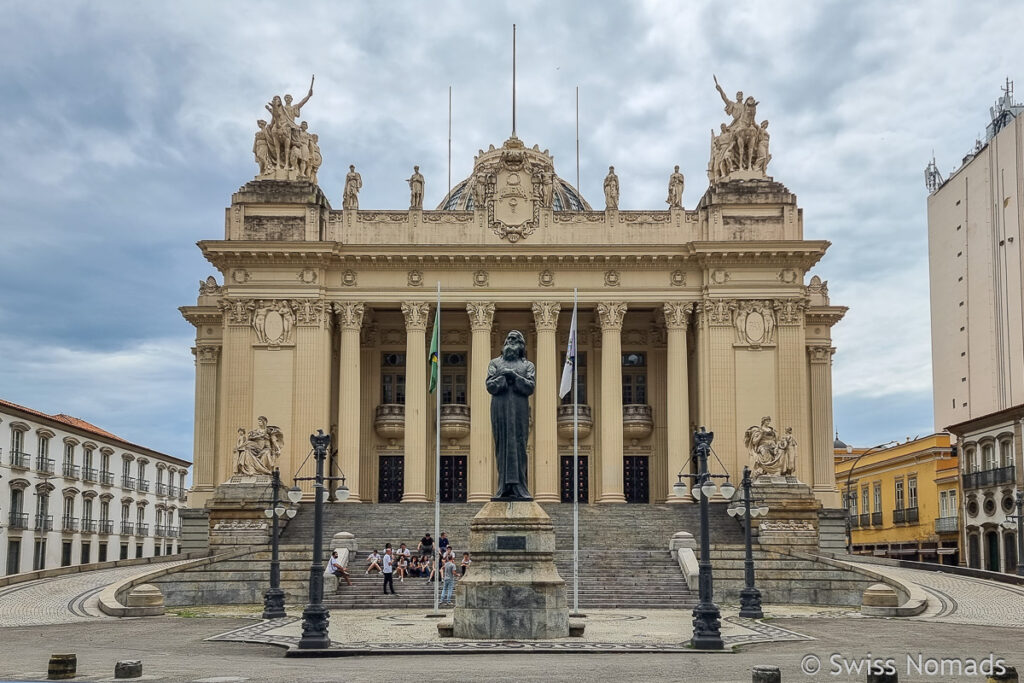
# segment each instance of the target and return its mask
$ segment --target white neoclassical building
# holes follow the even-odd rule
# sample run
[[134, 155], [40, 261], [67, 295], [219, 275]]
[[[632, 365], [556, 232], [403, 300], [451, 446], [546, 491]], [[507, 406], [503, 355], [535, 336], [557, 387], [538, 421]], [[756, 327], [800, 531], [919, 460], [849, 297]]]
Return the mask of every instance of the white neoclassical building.
[[81, 419], [64, 414], [50, 415], [0, 399], [0, 566], [5, 575], [71, 565], [176, 553], [179, 545], [179, 510], [185, 507], [188, 462], [124, 440]]

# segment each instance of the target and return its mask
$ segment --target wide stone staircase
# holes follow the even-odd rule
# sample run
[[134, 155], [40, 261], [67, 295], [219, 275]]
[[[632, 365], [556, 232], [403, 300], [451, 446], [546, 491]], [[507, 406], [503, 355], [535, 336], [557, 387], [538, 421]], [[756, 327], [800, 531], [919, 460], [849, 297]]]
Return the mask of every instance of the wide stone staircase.
[[[669, 608], [692, 607], [696, 602], [667, 546], [674, 532], [685, 529], [696, 534], [700, 530], [697, 505], [581, 505], [579, 515], [580, 546], [579, 591], [581, 609], [608, 608]], [[388, 607], [429, 608], [433, 603], [433, 585], [422, 578], [409, 578], [395, 585], [397, 596], [383, 594], [380, 574], [365, 575], [365, 558], [372, 549], [382, 550], [387, 542], [397, 549], [403, 541], [413, 552], [424, 533], [434, 529], [434, 506], [430, 504], [360, 505], [348, 504], [325, 504], [323, 546], [329, 549], [333, 535], [344, 530], [355, 535], [359, 550], [349, 566], [354, 587], [342, 583], [337, 592], [332, 580], [325, 585], [325, 597], [328, 607], [354, 609]], [[572, 505], [551, 504], [542, 506], [552, 519], [556, 537], [556, 565], [566, 584], [568, 603], [572, 604], [573, 573], [572, 568], [573, 520]], [[477, 504], [442, 504], [440, 526], [459, 555], [468, 547], [470, 522], [481, 506]], [[725, 505], [711, 505], [711, 536], [716, 546], [728, 547], [742, 542], [742, 532], [736, 521], [725, 514]], [[282, 542], [291, 547], [310, 545], [313, 533], [312, 506], [304, 504], [282, 535]]]

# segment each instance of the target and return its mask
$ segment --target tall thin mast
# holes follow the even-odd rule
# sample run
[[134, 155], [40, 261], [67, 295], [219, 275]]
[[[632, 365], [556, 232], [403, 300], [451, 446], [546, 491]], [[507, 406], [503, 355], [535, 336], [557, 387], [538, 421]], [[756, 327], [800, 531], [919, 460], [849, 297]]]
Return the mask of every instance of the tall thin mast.
[[512, 74], [512, 137], [516, 137], [516, 25], [513, 23], [513, 47]]

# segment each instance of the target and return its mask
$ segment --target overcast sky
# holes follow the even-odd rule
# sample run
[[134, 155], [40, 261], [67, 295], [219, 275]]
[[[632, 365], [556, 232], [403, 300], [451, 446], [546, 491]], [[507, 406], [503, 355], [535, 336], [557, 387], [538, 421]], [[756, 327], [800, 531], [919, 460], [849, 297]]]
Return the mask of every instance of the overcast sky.
[[814, 272], [828, 281], [833, 303], [851, 307], [835, 331], [835, 424], [843, 440], [865, 446], [933, 431], [924, 168], [933, 151], [944, 174], [954, 167], [983, 131], [1005, 78], [1024, 78], [1020, 46], [1024, 4], [1000, 2], [561, 2], [521, 0], [513, 3], [373, 2], [5, 2], [0, 9], [0, 95], [6, 103], [0, 134], [0, 397], [50, 413], [70, 413], [138, 443], [191, 460], [193, 393], [192, 329], [176, 308], [194, 302], [199, 280], [214, 272], [195, 246], [197, 239], [222, 239], [224, 212], [233, 191], [253, 177], [252, 136], [268, 98], [288, 91], [301, 97], [315, 72], [316, 94], [302, 112], [323, 147], [321, 185], [336, 208], [348, 163], [362, 173], [361, 208], [404, 208], [413, 163], [426, 175], [426, 206], [436, 206], [446, 190], [448, 85], [454, 86], [453, 181], [468, 176], [476, 149], [499, 144], [510, 134], [511, 24], [518, 24], [518, 135], [528, 144], [551, 149], [559, 175], [574, 180], [574, 87], [580, 85], [582, 192], [595, 207], [603, 206], [601, 180], [610, 163], [621, 177], [621, 209], [663, 208], [667, 177], [676, 163], [687, 177], [684, 206], [693, 208], [705, 190], [709, 131], [725, 119], [711, 74], [731, 93], [740, 89], [760, 100], [759, 116], [771, 120], [773, 160], [768, 172], [794, 192], [804, 212], [805, 237], [834, 243]]

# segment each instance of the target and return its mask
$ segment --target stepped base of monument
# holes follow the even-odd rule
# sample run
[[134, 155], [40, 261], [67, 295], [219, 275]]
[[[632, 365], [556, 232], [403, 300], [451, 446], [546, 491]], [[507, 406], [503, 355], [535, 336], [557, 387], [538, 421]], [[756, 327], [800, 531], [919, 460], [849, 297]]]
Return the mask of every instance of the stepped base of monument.
[[450, 632], [447, 624], [438, 632], [468, 639], [546, 639], [567, 637], [569, 633], [569, 618], [564, 581], [554, 563], [555, 541], [554, 527], [548, 514], [534, 501], [510, 502], [495, 502], [485, 504], [470, 523], [469, 548], [474, 560], [471, 571], [457, 583], [454, 613]]

